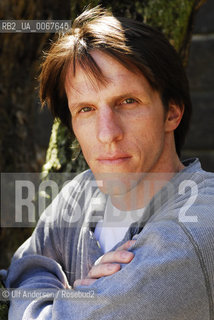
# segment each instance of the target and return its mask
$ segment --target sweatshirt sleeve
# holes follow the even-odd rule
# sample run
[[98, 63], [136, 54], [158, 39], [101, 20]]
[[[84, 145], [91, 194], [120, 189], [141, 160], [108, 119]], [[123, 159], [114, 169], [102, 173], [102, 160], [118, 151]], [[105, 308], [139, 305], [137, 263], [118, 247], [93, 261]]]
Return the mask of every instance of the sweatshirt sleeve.
[[[26, 299], [12, 298], [9, 315], [9, 319], [20, 319], [24, 320], [35, 319], [51, 319], [58, 320], [62, 319], [89, 320], [126, 319], [133, 320], [141, 319], [148, 320], [186, 320], [210, 320], [210, 300], [207, 279], [196, 247], [178, 224], [171, 220], [164, 220], [146, 224], [146, 225], [139, 235], [136, 242], [130, 249], [134, 253], [135, 257], [129, 264], [121, 266], [121, 270], [113, 275], [100, 278], [92, 285], [86, 288], [81, 286], [75, 289], [70, 288], [65, 276], [59, 263], [52, 258], [48, 257], [26, 254], [12, 264], [8, 280], [8, 284], [24, 289], [33, 288], [45, 289], [57, 293], [52, 296], [40, 297], [33, 299]], [[82, 293], [86, 291], [87, 295], [75, 295], [75, 293]]]
[[[27, 306], [34, 302], [30, 297], [33, 292], [38, 293], [47, 289], [49, 292], [61, 289], [70, 288], [68, 281], [61, 265], [62, 260], [60, 250], [60, 243], [56, 223], [58, 211], [61, 206], [61, 198], [60, 195], [54, 199], [52, 203], [45, 211], [41, 217], [36, 228], [31, 237], [24, 242], [15, 253], [8, 271], [5, 283], [6, 287], [10, 288], [10, 298], [9, 319], [25, 319], [24, 313]], [[47, 314], [48, 304], [43, 304], [41, 312], [42, 316], [38, 319], [46, 319], [43, 314]], [[33, 315], [27, 318], [32, 319]]]

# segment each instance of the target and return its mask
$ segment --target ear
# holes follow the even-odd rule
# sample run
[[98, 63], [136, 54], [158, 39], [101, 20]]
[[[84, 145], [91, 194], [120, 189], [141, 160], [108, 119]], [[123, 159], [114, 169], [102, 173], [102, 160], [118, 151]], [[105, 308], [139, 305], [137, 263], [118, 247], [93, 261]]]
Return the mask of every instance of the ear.
[[175, 130], [179, 125], [183, 115], [184, 111], [184, 106], [179, 106], [173, 102], [169, 104], [169, 109], [166, 114], [165, 123], [165, 132], [171, 132]]

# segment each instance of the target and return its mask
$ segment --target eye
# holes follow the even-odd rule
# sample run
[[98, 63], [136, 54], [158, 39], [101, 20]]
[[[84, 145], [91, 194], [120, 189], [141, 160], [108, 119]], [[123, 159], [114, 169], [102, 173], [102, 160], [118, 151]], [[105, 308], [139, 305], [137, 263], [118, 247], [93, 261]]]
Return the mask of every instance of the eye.
[[126, 99], [121, 103], [127, 104], [131, 104], [136, 102], [136, 100], [132, 98], [128, 98]]
[[82, 107], [79, 111], [79, 113], [84, 113], [92, 111], [93, 109], [94, 108], [90, 107], [85, 106], [87, 107]]

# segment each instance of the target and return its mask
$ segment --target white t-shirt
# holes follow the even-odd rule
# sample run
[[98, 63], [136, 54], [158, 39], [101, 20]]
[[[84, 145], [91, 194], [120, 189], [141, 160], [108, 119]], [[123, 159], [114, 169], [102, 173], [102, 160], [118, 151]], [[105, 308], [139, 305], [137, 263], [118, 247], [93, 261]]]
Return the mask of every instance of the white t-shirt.
[[104, 252], [105, 253], [109, 251], [119, 242], [123, 239], [130, 225], [135, 222], [139, 220], [142, 216], [144, 212], [144, 208], [136, 210], [128, 211], [122, 211], [113, 206], [109, 196], [106, 206], [104, 215], [104, 219], [99, 221], [96, 226], [95, 231], [95, 236]]

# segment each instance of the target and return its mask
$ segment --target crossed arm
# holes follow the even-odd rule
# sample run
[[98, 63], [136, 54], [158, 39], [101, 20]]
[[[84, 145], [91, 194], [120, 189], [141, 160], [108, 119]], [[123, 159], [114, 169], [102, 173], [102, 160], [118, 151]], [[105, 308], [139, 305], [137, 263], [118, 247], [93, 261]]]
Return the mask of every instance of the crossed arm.
[[177, 226], [166, 222], [160, 222], [146, 228], [136, 241], [126, 243], [114, 252], [107, 253], [91, 269], [86, 279], [75, 281], [73, 289], [70, 289], [65, 275], [60, 265], [53, 259], [48, 257], [26, 254], [12, 264], [11, 269], [13, 275], [9, 275], [8, 286], [21, 289], [34, 288], [40, 289], [44, 288], [57, 291], [63, 289], [72, 292], [80, 291], [87, 287], [95, 293], [93, 299], [74, 299], [48, 298], [41, 297], [34, 299], [12, 299], [9, 315], [9, 319], [26, 320], [32, 319], [43, 320], [73, 319], [78, 320], [106, 320], [111, 318], [135, 320], [139, 319], [148, 320], [178, 320], [183, 319], [194, 320], [209, 319], [209, 303], [203, 274], [195, 251], [188, 239], [183, 236]]

